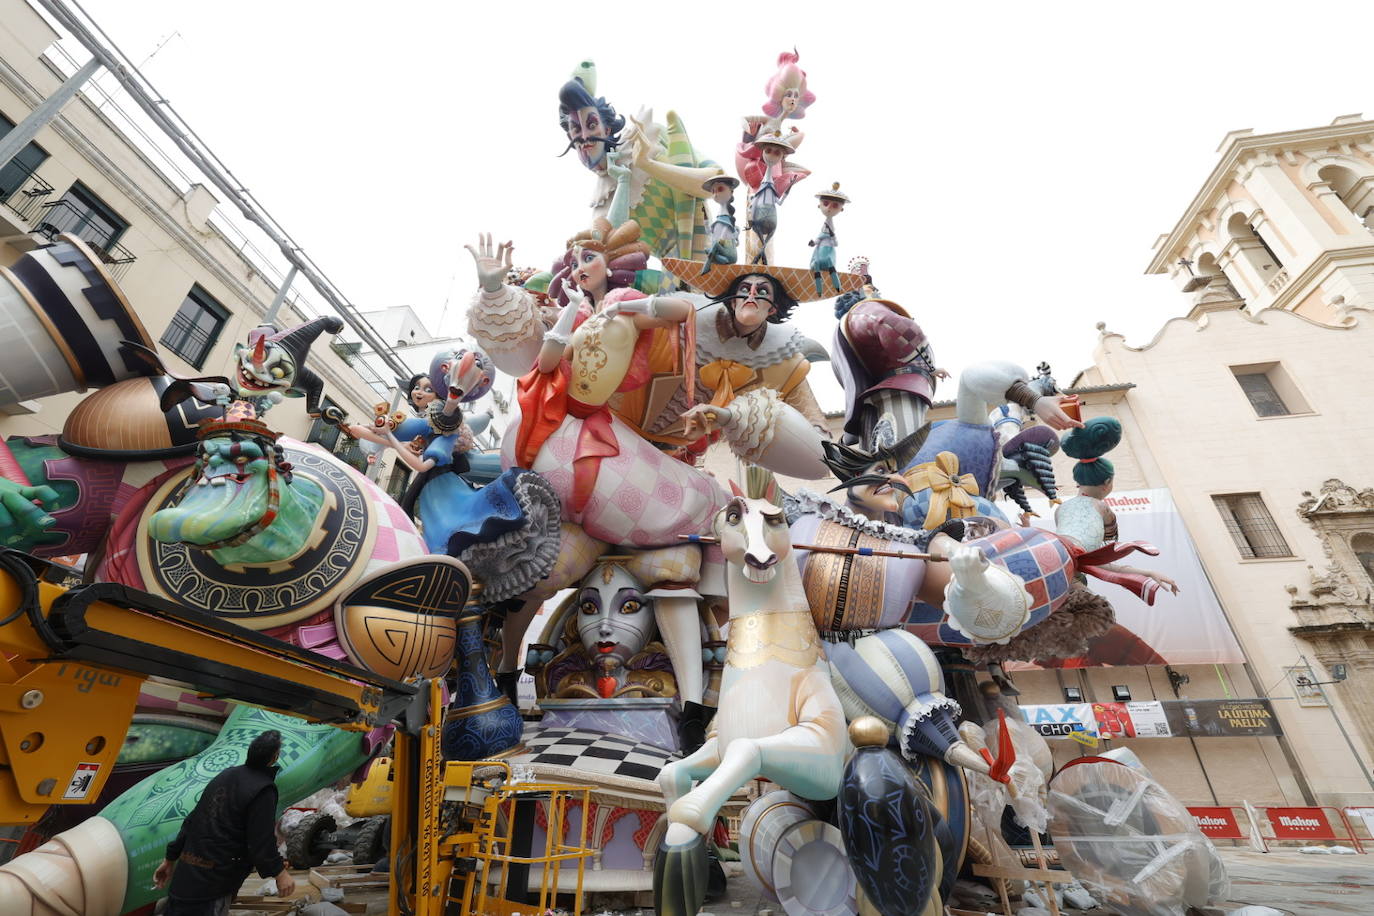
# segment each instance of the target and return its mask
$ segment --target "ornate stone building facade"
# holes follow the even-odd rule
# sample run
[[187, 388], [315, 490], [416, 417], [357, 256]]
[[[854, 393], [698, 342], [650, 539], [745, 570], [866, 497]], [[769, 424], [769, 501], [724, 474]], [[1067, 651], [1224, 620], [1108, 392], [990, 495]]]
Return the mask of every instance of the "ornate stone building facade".
[[[1169, 319], [1150, 342], [1134, 347], [1102, 324], [1093, 362], [1072, 384], [1104, 391], [1086, 396], [1085, 416], [1107, 414], [1123, 422], [1125, 440], [1109, 457], [1117, 467], [1117, 490], [1167, 486], [1245, 656], [1245, 664], [1189, 667], [1029, 672], [1016, 677], [1026, 703], [1064, 702], [1066, 686], [1083, 690], [1087, 701], [1112, 699], [1113, 686], [1126, 686], [1134, 699], [1265, 697], [1271, 703], [1284, 737], [1127, 741], [1153, 771], [1189, 804], [1221, 803], [1364, 805], [1374, 804], [1374, 461], [1374, 414], [1369, 409], [1374, 373], [1374, 122], [1351, 115], [1324, 127], [1264, 135], [1241, 131], [1226, 136], [1220, 161], [1172, 230], [1160, 238], [1147, 272], [1170, 275], [1182, 293], [1181, 317]], [[1057, 742], [1056, 758], [1080, 754], [1071, 742]], [[1069, 481], [1070, 463], [1060, 464], [1060, 481]]]

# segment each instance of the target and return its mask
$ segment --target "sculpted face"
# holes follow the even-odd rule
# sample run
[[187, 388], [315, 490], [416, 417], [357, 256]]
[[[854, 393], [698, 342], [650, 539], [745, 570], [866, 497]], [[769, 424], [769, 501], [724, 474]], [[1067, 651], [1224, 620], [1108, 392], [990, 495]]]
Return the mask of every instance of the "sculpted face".
[[422, 410], [435, 400], [436, 395], [430, 380], [426, 377], [421, 376], [416, 381], [410, 392], [410, 402], [417, 409]]
[[576, 148], [579, 159], [586, 168], [595, 172], [604, 173], [607, 167], [605, 142], [611, 133], [596, 106], [589, 106], [578, 111], [568, 118], [567, 136]]
[[580, 289], [595, 296], [599, 299], [606, 289], [609, 277], [609, 268], [603, 253], [578, 247], [574, 251], [573, 277]]
[[638, 582], [621, 568], [613, 564], [602, 564], [584, 580], [577, 599], [578, 629], [581, 642], [591, 658], [612, 658], [621, 666], [643, 649], [650, 639], [654, 623], [652, 601], [645, 597]]
[[819, 209], [828, 219], [843, 211], [844, 207], [844, 203], [840, 200], [828, 198], [822, 198], [819, 203]]
[[791, 534], [781, 507], [766, 499], [749, 499], [737, 494], [716, 517], [716, 531], [723, 552], [728, 563], [741, 569], [747, 579], [757, 584], [769, 583], [777, 573], [780, 563], [789, 556], [791, 548]]
[[733, 187], [729, 182], [723, 181], [719, 181], [711, 184], [710, 191], [712, 198], [717, 205], [723, 206], [731, 201], [733, 197]]
[[737, 328], [747, 334], [762, 325], [775, 310], [774, 301], [775, 281], [765, 275], [751, 275], [743, 276], [736, 284], [735, 293], [731, 306]]
[[239, 398], [260, 397], [276, 392], [279, 396], [294, 384], [298, 368], [295, 359], [282, 347], [268, 339], [266, 332], [254, 331], [249, 334], [249, 343], [236, 345], [237, 364], [235, 378]]
[[267, 510], [269, 490], [267, 473], [272, 458], [256, 439], [234, 435], [205, 439], [201, 444], [202, 474], [188, 489], [178, 505], [153, 514], [149, 521], [149, 534], [155, 540], [166, 543], [211, 544], [231, 538], [258, 522]]
[[884, 478], [883, 482], [873, 481], [849, 487], [848, 494], [851, 501], [871, 511], [882, 513], [897, 513], [900, 509], [897, 490], [893, 486], [893, 482], [904, 483], [899, 476], [900, 469], [895, 467], [891, 459], [884, 458], [869, 466], [863, 473], [863, 477], [879, 477]]

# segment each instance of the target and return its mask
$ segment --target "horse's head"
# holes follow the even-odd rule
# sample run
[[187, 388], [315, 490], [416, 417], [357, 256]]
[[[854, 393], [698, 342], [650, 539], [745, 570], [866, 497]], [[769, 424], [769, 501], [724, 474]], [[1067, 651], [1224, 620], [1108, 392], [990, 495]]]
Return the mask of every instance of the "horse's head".
[[714, 528], [727, 562], [741, 569], [748, 580], [757, 584], [769, 583], [791, 551], [791, 533], [782, 509], [778, 502], [777, 484], [769, 471], [750, 467], [746, 479], [746, 489], [742, 491], [732, 480], [733, 497], [716, 516]]

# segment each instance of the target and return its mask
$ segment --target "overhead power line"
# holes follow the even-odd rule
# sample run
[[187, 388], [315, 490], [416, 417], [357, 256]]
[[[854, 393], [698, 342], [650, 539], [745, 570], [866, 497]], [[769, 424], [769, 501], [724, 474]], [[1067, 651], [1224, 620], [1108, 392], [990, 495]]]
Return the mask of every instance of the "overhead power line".
[[118, 81], [132, 99], [214, 186], [230, 200], [244, 217], [259, 228], [276, 246], [286, 261], [300, 272], [339, 315], [397, 377], [406, 378], [410, 373], [409, 369], [335, 285], [231, 171], [178, 115], [173, 107], [78, 3], [66, 3], [59, 0], [35, 0], [76, 40], [90, 52]]

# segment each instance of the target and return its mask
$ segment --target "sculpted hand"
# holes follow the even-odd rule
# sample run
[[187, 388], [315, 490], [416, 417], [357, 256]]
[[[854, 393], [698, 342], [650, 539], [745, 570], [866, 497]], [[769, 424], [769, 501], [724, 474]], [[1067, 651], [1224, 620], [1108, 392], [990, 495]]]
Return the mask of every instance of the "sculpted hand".
[[630, 180], [632, 168], [624, 163], [627, 154], [620, 149], [607, 154], [607, 173], [619, 183]]
[[684, 426], [684, 437], [691, 440], [729, 426], [733, 418], [729, 408], [708, 404], [699, 404], [690, 409], [682, 415]]
[[1070, 400], [1065, 396], [1042, 396], [1036, 400], [1034, 410], [1037, 417], [1053, 429], [1062, 430], [1073, 428], [1082, 428], [1084, 424], [1080, 421], [1072, 418], [1060, 407], [1061, 401]]
[[470, 245], [463, 246], [473, 257], [477, 271], [479, 283], [483, 289], [489, 292], [497, 292], [501, 287], [508, 272], [512, 266], [513, 243], [509, 241], [493, 246], [491, 233], [485, 233], [479, 236], [477, 249]]
[[65, 538], [65, 534], [47, 531], [58, 522], [42, 508], [42, 504], [55, 502], [58, 498], [57, 492], [48, 486], [22, 486], [0, 477], [0, 544], [7, 546], [31, 545], [58, 542]]
[[553, 291], [552, 298], [557, 300], [560, 294], [566, 297], [568, 304], [574, 314], [580, 309], [587, 296], [574, 284], [570, 284], [561, 278]]

